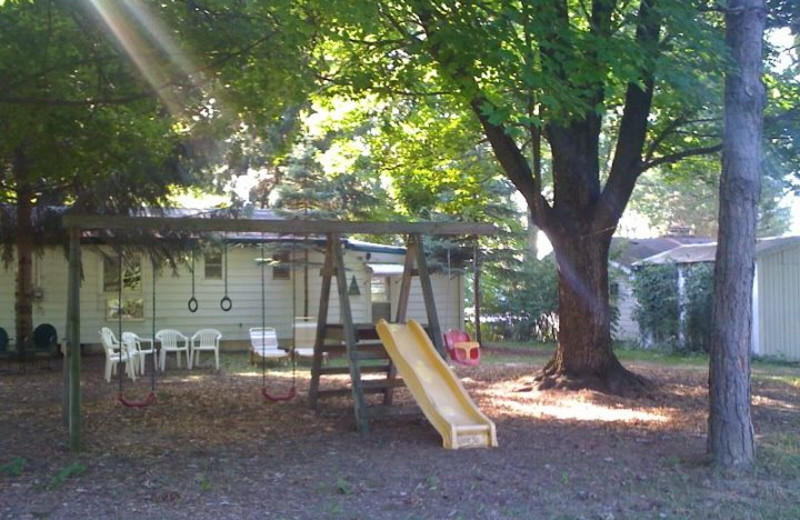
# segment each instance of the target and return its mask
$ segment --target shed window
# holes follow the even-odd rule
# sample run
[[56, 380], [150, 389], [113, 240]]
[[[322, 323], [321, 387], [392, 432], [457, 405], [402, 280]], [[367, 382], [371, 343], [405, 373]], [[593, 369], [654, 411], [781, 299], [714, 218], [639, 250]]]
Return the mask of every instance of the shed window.
[[[121, 280], [120, 276], [119, 256], [103, 256], [103, 291], [106, 297], [106, 319], [111, 320], [116, 320], [121, 316], [123, 320], [135, 320], [144, 319], [142, 289], [142, 270], [141, 261], [138, 256], [124, 257]], [[120, 287], [120, 282], [122, 286], [122, 301], [119, 297]]]
[[370, 289], [371, 291], [371, 298], [372, 302], [390, 302], [389, 285], [389, 278], [385, 277], [372, 277]]
[[204, 275], [206, 280], [221, 280], [223, 271], [223, 258], [221, 252], [212, 252], [204, 254]]

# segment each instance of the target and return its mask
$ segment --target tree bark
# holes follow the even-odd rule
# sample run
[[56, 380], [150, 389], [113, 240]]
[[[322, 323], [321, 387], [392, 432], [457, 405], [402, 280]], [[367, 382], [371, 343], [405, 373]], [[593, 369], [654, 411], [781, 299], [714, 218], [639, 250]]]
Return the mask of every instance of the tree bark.
[[[483, 93], [473, 67], [451, 58], [452, 49], [445, 49], [438, 31], [448, 23], [443, 14], [424, 3], [415, 4], [418, 17], [427, 34], [431, 54], [462, 88], [504, 172], [526, 200], [534, 223], [548, 236], [555, 252], [559, 269], [559, 339], [556, 353], [538, 378], [541, 387], [593, 388], [613, 393], [638, 393], [646, 388], [646, 382], [622, 367], [611, 349], [610, 306], [608, 296], [608, 253], [610, 240], [642, 170], [642, 155], [654, 91], [654, 73], [660, 50], [661, 15], [653, 0], [641, 0], [637, 15], [635, 45], [646, 57], [641, 66], [641, 78], [628, 84], [613, 163], [604, 189], [601, 182], [599, 152], [602, 114], [593, 109], [563, 117], [552, 117], [547, 109], [542, 116], [542, 132], [533, 127], [533, 142], [540, 134], [549, 144], [552, 157], [553, 195], [545, 196], [540, 172], [535, 160], [532, 168], [509, 128], [492, 120], [491, 114], [495, 104]], [[569, 7], [566, 2], [555, 2], [543, 16], [553, 25], [540, 36], [543, 43], [540, 52], [543, 73], [575, 87], [590, 107], [603, 107], [607, 90], [606, 79], [600, 74], [578, 78], [571, 76], [564, 64], [572, 58], [602, 65], [597, 48], [578, 49], [570, 38]], [[599, 41], [613, 38], [613, 2], [598, 1], [585, 4], [591, 6], [591, 34]]]
[[34, 235], [32, 219], [32, 202], [34, 194], [27, 180], [26, 156], [24, 150], [18, 149], [15, 154], [13, 165], [13, 173], [15, 180], [17, 201], [16, 210], [15, 242], [17, 257], [17, 266], [15, 308], [15, 330], [17, 347], [21, 355], [30, 347], [33, 327], [33, 284], [32, 263], [34, 244], [33, 239]]
[[710, 403], [708, 449], [714, 465], [728, 469], [749, 469], [755, 461], [755, 442], [750, 410], [750, 355], [752, 327], [752, 293], [754, 272], [756, 227], [760, 189], [760, 161], [765, 93], [762, 81], [762, 44], [766, 13], [765, 0], [731, 0], [726, 11], [726, 40], [736, 67], [727, 73], [725, 83], [725, 122], [720, 189], [720, 227], [715, 268], [715, 285], [712, 321], [710, 373]]
[[623, 367], [613, 353], [610, 324], [610, 305], [608, 295], [608, 255], [611, 233], [574, 235], [570, 233], [565, 233], [554, 240], [559, 279], [559, 332], [556, 352], [537, 380], [541, 389], [556, 387], [570, 389], [589, 388], [608, 393], [637, 395], [647, 388], [647, 382]]

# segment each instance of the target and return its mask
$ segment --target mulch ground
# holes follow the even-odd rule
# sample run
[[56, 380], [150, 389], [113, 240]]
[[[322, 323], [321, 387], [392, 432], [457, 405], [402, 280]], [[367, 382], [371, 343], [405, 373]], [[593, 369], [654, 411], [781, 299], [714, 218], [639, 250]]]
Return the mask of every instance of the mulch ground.
[[[61, 419], [61, 372], [33, 367], [25, 373], [0, 372], [0, 518], [119, 519], [424, 519], [565, 518], [581, 519], [702, 518], [800, 518], [800, 376], [796, 367], [783, 369], [789, 376], [753, 375], [753, 417], [759, 441], [759, 465], [746, 475], [719, 475], [706, 464], [707, 370], [694, 367], [677, 368], [638, 363], [627, 366], [658, 384], [652, 396], [634, 400], [581, 391], [526, 391], [542, 359], [521, 357], [495, 364], [488, 349], [481, 367], [455, 369], [476, 402], [497, 424], [499, 448], [444, 451], [439, 435], [422, 417], [372, 422], [369, 436], [357, 434], [350, 398], [325, 399], [317, 413], [307, 406], [308, 367], [298, 371], [298, 398], [285, 403], [267, 404], [261, 396], [262, 374], [239, 359], [216, 373], [207, 365], [192, 371], [173, 369], [157, 379], [158, 403], [144, 410], [127, 409], [116, 403], [116, 384], [103, 381], [103, 357], [85, 357], [83, 382], [85, 451], [76, 455], [67, 451], [68, 432]], [[268, 372], [266, 382], [275, 394], [288, 390], [292, 373], [285, 368]], [[125, 384], [129, 397], [141, 397], [148, 392], [148, 380]], [[412, 404], [405, 390], [399, 390], [398, 403]], [[344, 378], [326, 384], [346, 386]]]

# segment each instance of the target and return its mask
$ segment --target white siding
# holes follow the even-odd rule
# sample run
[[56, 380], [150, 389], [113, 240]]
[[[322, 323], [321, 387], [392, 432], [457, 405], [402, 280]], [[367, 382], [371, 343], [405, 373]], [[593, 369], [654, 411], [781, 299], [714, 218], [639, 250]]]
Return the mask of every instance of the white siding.
[[629, 276], [624, 273], [620, 272], [614, 276], [614, 280], [618, 285], [618, 291], [616, 304], [619, 312], [619, 319], [616, 332], [613, 339], [625, 341], [638, 341], [640, 333], [638, 323], [635, 319], [634, 315], [636, 304], [636, 299], [633, 294], [633, 288]]
[[[202, 255], [196, 260], [195, 295], [198, 301], [198, 311], [192, 314], [188, 309], [192, 283], [189, 266], [181, 266], [175, 274], [169, 267], [160, 268], [156, 282], [156, 317], [153, 325], [153, 271], [147, 256], [142, 258], [142, 295], [144, 302], [144, 319], [123, 321], [122, 328], [150, 338], [154, 329], [175, 328], [188, 335], [203, 327], [217, 328], [223, 333], [223, 342], [237, 341], [248, 342], [248, 328], [261, 326], [261, 271], [256, 259], [261, 257], [260, 246], [239, 245], [228, 248], [228, 294], [234, 304], [231, 311], [223, 312], [219, 305], [224, 293], [224, 280], [205, 280]], [[61, 248], [51, 248], [35, 260], [36, 285], [43, 289], [43, 298], [34, 304], [34, 325], [47, 322], [56, 326], [60, 338], [66, 337], [66, 322], [68, 263]], [[81, 343], [98, 344], [100, 327], [107, 326], [117, 332], [118, 320], [106, 318], [106, 299], [117, 295], [102, 293], [102, 248], [95, 246], [82, 246], [83, 278], [80, 295]], [[301, 266], [292, 271], [290, 280], [273, 280], [271, 267], [265, 267], [265, 325], [275, 327], [282, 345], [291, 343], [293, 317], [304, 314], [303, 295], [303, 271]], [[463, 327], [463, 290], [460, 277], [449, 281], [445, 275], [433, 275], [432, 281], [442, 329]], [[359, 286], [360, 295], [349, 296], [354, 321], [360, 323], [371, 322], [370, 272], [363, 252], [345, 251], [345, 263], [348, 289], [354, 275]], [[14, 337], [14, 262], [6, 269], [0, 269], [0, 324]], [[318, 316], [321, 285], [321, 269], [324, 259], [322, 251], [313, 250], [309, 258], [309, 316]], [[427, 318], [418, 279], [414, 278], [407, 315], [426, 324]], [[328, 323], [340, 323], [340, 307], [336, 281], [334, 277], [329, 304]], [[377, 253], [378, 260], [403, 264], [403, 255]], [[396, 309], [400, 277], [392, 277], [393, 315]], [[302, 250], [295, 253], [298, 261], [302, 258]], [[267, 255], [271, 256], [275, 249], [267, 248]]]
[[757, 279], [758, 293], [759, 354], [763, 356], [775, 357], [793, 361], [800, 361], [800, 247], [795, 246], [769, 254], [760, 255], [758, 259]]
[[[66, 301], [67, 285], [66, 270], [67, 262], [62, 250], [50, 249], [42, 255], [35, 255], [33, 260], [34, 286], [42, 297], [35, 300], [33, 306], [33, 323], [34, 327], [42, 323], [49, 323], [55, 326], [60, 337], [64, 336], [66, 332]], [[0, 326], [6, 329], [10, 337], [15, 337], [15, 313], [14, 309], [15, 297], [16, 258], [7, 268], [0, 269], [0, 292], [3, 296], [0, 300]]]
[[[431, 283], [433, 287], [434, 301], [440, 323], [440, 327], [443, 332], [449, 329], [464, 329], [464, 310], [465, 298], [463, 276], [459, 273], [454, 273], [450, 276], [445, 273], [431, 274]], [[419, 277], [413, 277], [412, 282], [407, 313], [407, 318], [414, 319], [426, 325], [428, 320]], [[393, 320], [396, 315], [399, 297], [402, 276], [398, 275], [389, 277], [390, 281], [389, 287], [392, 315]], [[385, 253], [371, 253], [370, 263], [392, 263], [402, 265], [405, 259], [404, 255], [400, 255]], [[371, 309], [371, 300], [366, 308]], [[362, 285], [362, 296], [365, 290]], [[370, 318], [364, 321], [372, 321]]]

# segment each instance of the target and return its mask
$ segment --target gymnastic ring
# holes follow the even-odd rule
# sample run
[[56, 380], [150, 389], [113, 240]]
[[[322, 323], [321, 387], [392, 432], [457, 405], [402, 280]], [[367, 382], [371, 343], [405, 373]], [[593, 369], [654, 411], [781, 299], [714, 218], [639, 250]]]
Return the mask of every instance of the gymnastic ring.
[[189, 300], [188, 303], [188, 308], [190, 312], [195, 313], [198, 309], [199, 306], [198, 301], [193, 295]]
[[226, 294], [220, 301], [220, 306], [223, 311], [226, 312], [230, 311], [232, 308], [232, 301]]

